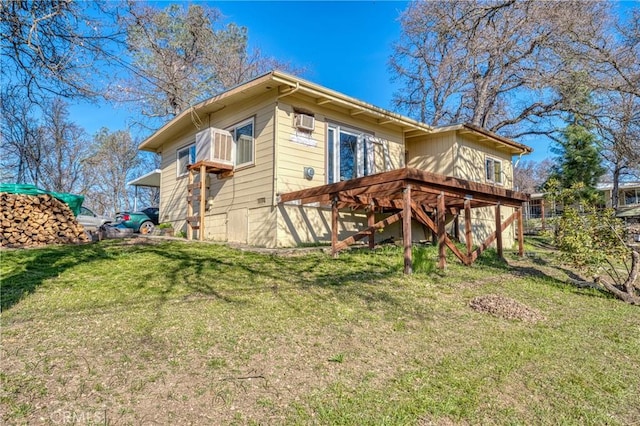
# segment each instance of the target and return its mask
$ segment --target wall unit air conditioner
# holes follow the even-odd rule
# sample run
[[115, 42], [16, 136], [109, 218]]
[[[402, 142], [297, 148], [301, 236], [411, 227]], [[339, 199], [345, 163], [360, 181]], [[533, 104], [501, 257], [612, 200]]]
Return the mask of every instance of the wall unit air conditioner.
[[297, 129], [309, 131], [313, 131], [315, 127], [315, 117], [305, 114], [296, 114], [294, 120], [294, 125]]
[[225, 130], [214, 128], [208, 128], [201, 131], [196, 134], [196, 162], [203, 161], [215, 162], [234, 165], [234, 143], [232, 134]]

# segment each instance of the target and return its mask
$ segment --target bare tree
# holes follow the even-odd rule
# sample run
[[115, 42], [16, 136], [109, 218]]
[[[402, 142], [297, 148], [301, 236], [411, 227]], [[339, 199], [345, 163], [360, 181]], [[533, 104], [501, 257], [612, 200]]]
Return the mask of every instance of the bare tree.
[[597, 117], [597, 130], [600, 142], [600, 152], [609, 170], [613, 182], [612, 197], [612, 207], [617, 210], [619, 203], [619, 184], [630, 176], [635, 176], [640, 169], [640, 97], [630, 93], [610, 92], [607, 97], [602, 98], [602, 110]]
[[33, 159], [40, 151], [37, 145], [37, 121], [32, 110], [33, 103], [28, 99], [21, 96], [9, 87], [5, 87], [0, 98], [2, 114], [0, 114], [2, 134], [2, 143], [0, 148], [3, 180], [22, 184], [37, 181], [38, 172], [34, 167]]
[[44, 152], [40, 159], [39, 169], [41, 174], [39, 183], [43, 188], [54, 191], [76, 193], [85, 193], [91, 185], [90, 176], [86, 173], [84, 160], [90, 155], [90, 144], [86, 132], [74, 122], [70, 121], [67, 104], [60, 98], [56, 98], [47, 106], [42, 120], [43, 124], [38, 129], [38, 143], [42, 148]]
[[126, 182], [133, 178], [133, 174], [141, 161], [138, 155], [137, 143], [132, 138], [129, 132], [123, 130], [112, 132], [103, 127], [94, 138], [93, 155], [85, 160], [87, 165], [95, 176], [94, 185], [88, 192], [91, 203], [97, 210], [111, 214], [120, 211], [130, 209], [130, 199], [126, 185]]
[[553, 166], [553, 162], [549, 159], [545, 159], [540, 162], [527, 160], [519, 161], [514, 168], [514, 188], [519, 191], [529, 193], [529, 194], [541, 191], [542, 186], [547, 180], [551, 173]]
[[394, 50], [390, 63], [393, 74], [405, 86], [394, 98], [397, 106], [423, 121], [436, 125], [449, 124], [453, 122], [467, 122], [516, 137], [527, 134], [549, 134], [556, 130], [547, 118], [557, 116], [563, 107], [562, 97], [553, 89], [574, 70], [581, 68], [585, 48], [575, 40], [597, 41], [601, 36], [600, 30], [608, 18], [603, 3], [571, 1], [553, 3], [553, 8], [546, 2], [505, 0], [498, 1], [413, 2], [401, 17], [402, 35]]
[[291, 69], [288, 65], [263, 56], [259, 50], [250, 51], [247, 44], [248, 40], [247, 29], [233, 24], [221, 26], [222, 17], [219, 11], [199, 4], [192, 4], [187, 7], [174, 4], [162, 10], [144, 4], [131, 2], [128, 14], [121, 21], [126, 31], [128, 47], [133, 59], [134, 72], [131, 81], [124, 84], [123, 99], [140, 104], [142, 114], [148, 117], [163, 119], [175, 116], [195, 103], [256, 76], [273, 67]]
[[110, 47], [116, 48], [121, 38], [117, 32], [108, 27], [109, 23], [116, 23], [115, 19], [107, 19], [110, 3], [58, 0], [45, 1], [35, 0], [23, 0], [19, 1], [4, 0], [0, 1], [0, 31], [3, 35], [0, 40], [2, 67], [0, 67], [3, 84], [20, 89], [22, 95], [38, 103], [47, 97], [56, 96], [67, 98], [87, 97], [91, 98], [105, 93], [103, 83], [108, 74], [100, 71], [112, 72], [103, 67], [119, 57], [111, 52]]

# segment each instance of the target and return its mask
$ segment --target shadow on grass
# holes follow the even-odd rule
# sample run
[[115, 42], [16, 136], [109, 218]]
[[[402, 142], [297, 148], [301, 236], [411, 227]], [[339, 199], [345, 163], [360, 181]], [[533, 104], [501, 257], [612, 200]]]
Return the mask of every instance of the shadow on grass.
[[89, 245], [60, 246], [23, 250], [17, 250], [7, 251], [1, 254], [2, 258], [3, 269], [13, 264], [13, 268], [7, 272], [3, 271], [1, 281], [0, 301], [1, 311], [5, 311], [15, 305], [25, 296], [33, 292], [47, 280], [58, 276], [68, 269], [80, 264], [110, 257], [101, 244], [87, 244]]
[[[373, 251], [365, 250], [343, 253], [336, 259], [329, 259], [327, 255], [318, 253], [297, 257], [290, 257], [241, 251], [218, 245], [203, 245], [174, 242], [151, 243], [133, 246], [124, 242], [104, 242], [81, 246], [63, 246], [21, 251], [9, 251], [2, 253], [5, 273], [2, 278], [1, 305], [3, 311], [12, 307], [26, 295], [32, 293], [46, 280], [57, 277], [75, 266], [103, 260], [126, 259], [140, 253], [151, 256], [153, 265], [134, 273], [133, 282], [142, 287], [153, 281], [157, 286], [149, 286], [150, 302], [154, 303], [159, 315], [164, 303], [182, 293], [185, 301], [209, 298], [240, 306], [251, 304], [252, 298], [265, 293], [273, 293], [285, 304], [295, 309], [300, 309], [296, 304], [295, 291], [308, 292], [321, 303], [346, 302], [358, 298], [371, 308], [383, 306], [411, 310], [404, 306], [408, 300], [388, 286], [378, 285], [382, 281], [402, 278], [403, 260], [400, 247], [382, 247]], [[486, 268], [488, 274], [511, 271], [517, 275], [526, 275], [544, 278], [558, 286], [567, 287], [566, 283], [532, 266], [510, 266], [493, 251], [487, 250], [473, 267]], [[414, 270], [417, 276], [427, 279], [443, 273], [436, 268], [437, 248], [416, 246], [414, 250]], [[120, 245], [128, 247], [126, 251], [120, 249]], [[537, 262], [547, 262], [541, 258]]]
[[[562, 266], [557, 262], [552, 262], [539, 253], [534, 253], [533, 256], [529, 255], [526, 259], [532, 264], [525, 266], [521, 265], [509, 264], [510, 269], [515, 276], [532, 277], [538, 278], [551, 285], [557, 288], [566, 289], [571, 289], [573, 293], [591, 297], [597, 297], [614, 298], [611, 294], [604, 289], [579, 285], [576, 283], [587, 282], [584, 278], [572, 270]], [[531, 245], [541, 249], [547, 256], [552, 256], [551, 252], [555, 249], [543, 239]], [[567, 277], [570, 281], [565, 280], [555, 275], [550, 274], [544, 271], [543, 268], [550, 268]]]

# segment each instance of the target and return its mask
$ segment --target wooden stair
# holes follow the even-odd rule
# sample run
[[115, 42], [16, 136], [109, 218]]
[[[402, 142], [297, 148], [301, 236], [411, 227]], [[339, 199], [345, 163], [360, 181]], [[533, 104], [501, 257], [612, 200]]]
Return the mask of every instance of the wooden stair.
[[[207, 175], [210, 173], [217, 174], [219, 178], [229, 177], [233, 175], [233, 166], [220, 163], [205, 161], [201, 161], [188, 166], [187, 203], [187, 214], [186, 218], [187, 226], [187, 239], [190, 240], [194, 239], [196, 230], [200, 241], [204, 241], [204, 221], [206, 209], [207, 194], [209, 187], [207, 184]], [[200, 177], [196, 183], [196, 176]], [[196, 209], [196, 203], [198, 208]]]

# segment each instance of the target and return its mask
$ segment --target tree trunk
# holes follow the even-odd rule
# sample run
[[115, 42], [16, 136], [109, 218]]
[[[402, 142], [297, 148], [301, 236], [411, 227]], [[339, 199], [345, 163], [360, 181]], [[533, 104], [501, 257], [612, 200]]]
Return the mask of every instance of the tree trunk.
[[622, 289], [605, 281], [601, 281], [601, 284], [610, 292], [620, 299], [633, 305], [640, 305], [640, 288], [635, 285], [638, 275], [640, 267], [640, 253], [633, 248], [631, 252], [632, 258], [632, 263], [630, 272], [628, 277], [622, 286]]
[[616, 163], [613, 172], [613, 180], [611, 204], [612, 208], [617, 211], [619, 206], [619, 183], [621, 172], [621, 167]]

